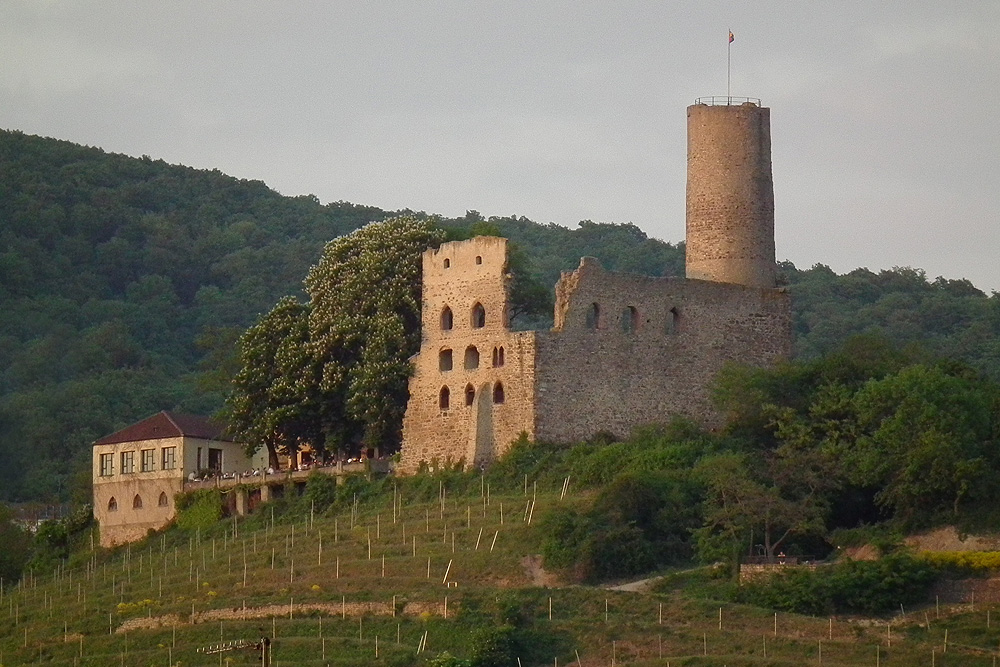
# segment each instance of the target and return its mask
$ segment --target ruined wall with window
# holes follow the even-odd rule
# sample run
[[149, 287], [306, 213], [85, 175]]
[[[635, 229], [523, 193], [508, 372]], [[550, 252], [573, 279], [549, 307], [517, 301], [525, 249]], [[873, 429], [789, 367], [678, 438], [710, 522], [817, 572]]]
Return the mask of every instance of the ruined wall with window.
[[507, 239], [494, 237], [478, 237], [468, 241], [447, 243], [423, 254], [422, 339], [420, 353], [413, 358], [414, 374], [410, 381], [410, 396], [403, 424], [403, 456], [399, 469], [413, 473], [422, 462], [435, 467], [462, 462], [468, 466], [478, 466], [497, 458], [523, 430], [531, 435], [534, 421], [534, 378], [535, 332], [511, 332], [508, 328], [508, 297], [510, 277], [507, 272]]
[[641, 276], [604, 271], [597, 259], [583, 258], [577, 271], [565, 272], [556, 287], [555, 325], [551, 332], [538, 332], [536, 360], [537, 402], [536, 438], [554, 441], [578, 441], [605, 430], [623, 438], [637, 425], [667, 421], [671, 415], [685, 415], [711, 427], [720, 421], [710, 402], [709, 391], [714, 377], [727, 361], [764, 366], [791, 355], [790, 299], [784, 291], [709, 281]]
[[637, 425], [668, 421], [673, 415], [685, 415], [711, 427], [720, 421], [708, 397], [713, 378], [727, 361], [765, 366], [791, 354], [790, 299], [783, 290], [679, 278], [660, 278], [604, 271], [597, 259], [583, 258], [577, 271], [565, 272], [557, 285], [554, 328], [545, 332], [511, 332], [507, 328], [506, 240], [482, 237], [448, 244], [424, 253], [423, 336], [420, 352], [415, 357], [404, 427], [400, 472], [414, 472], [422, 462], [434, 466], [460, 462], [473, 467], [497, 458], [522, 431], [535, 439], [563, 442], [581, 441], [603, 430], [624, 438]]

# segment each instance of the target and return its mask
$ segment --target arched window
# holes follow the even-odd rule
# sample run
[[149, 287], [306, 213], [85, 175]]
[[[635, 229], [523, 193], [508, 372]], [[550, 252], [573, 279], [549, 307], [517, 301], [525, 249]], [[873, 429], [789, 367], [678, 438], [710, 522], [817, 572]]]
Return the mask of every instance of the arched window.
[[475, 264], [480, 265], [482, 264], [482, 257], [480, 256], [476, 256], [475, 259]]
[[624, 332], [629, 333], [633, 333], [637, 331], [639, 322], [638, 313], [635, 307], [629, 306], [622, 311], [622, 327]]
[[143, 505], [142, 499], [141, 499], [140, 495], [136, 494], [133, 500], [133, 509], [142, 509]]
[[497, 382], [494, 387], [493, 392], [493, 402], [496, 404], [501, 404], [505, 401], [504, 388], [501, 382]]
[[116, 499], [112, 496], [108, 502], [108, 511], [117, 511], [118, 507]]
[[673, 307], [668, 311], [665, 326], [667, 335], [672, 335], [678, 333], [679, 323], [679, 314], [676, 307]]
[[166, 492], [161, 492], [159, 496], [158, 503], [159, 507], [167, 507], [169, 502]]
[[486, 318], [485, 308], [478, 302], [473, 307], [471, 313], [471, 324], [472, 328], [482, 328], [485, 326]]
[[475, 346], [470, 345], [465, 349], [464, 364], [464, 368], [468, 370], [478, 369], [479, 365], [480, 357], [478, 350]]
[[472, 384], [468, 384], [465, 389], [465, 405], [469, 406], [473, 405], [475, 397], [475, 390]]
[[493, 347], [492, 358], [492, 363], [493, 367], [500, 367], [504, 365], [504, 350], [503, 346]]
[[443, 267], [446, 269], [450, 268], [450, 259], [446, 258], [443, 262]]
[[446, 348], [439, 351], [439, 371], [451, 371], [453, 367], [453, 354], [451, 349]]
[[447, 305], [442, 310], [440, 319], [441, 321], [441, 330], [451, 330], [453, 327], [453, 315], [451, 310]]
[[589, 329], [600, 329], [600, 306], [595, 302], [587, 309], [585, 320], [585, 326]]
[[441, 388], [439, 395], [439, 409], [445, 410], [449, 408], [450, 400], [450, 392], [447, 386]]

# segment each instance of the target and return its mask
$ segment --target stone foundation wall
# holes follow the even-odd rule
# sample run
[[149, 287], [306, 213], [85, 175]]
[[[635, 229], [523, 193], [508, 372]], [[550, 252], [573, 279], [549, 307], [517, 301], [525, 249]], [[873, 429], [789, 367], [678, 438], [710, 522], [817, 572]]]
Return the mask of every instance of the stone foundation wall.
[[[111, 484], [94, 484], [94, 512], [99, 524], [101, 547], [111, 547], [144, 538], [149, 530], [158, 530], [166, 526], [176, 516], [175, 495], [183, 490], [183, 481], [180, 477], [168, 478], [124, 479]], [[136, 495], [141, 499], [142, 508], [134, 508]], [[109, 509], [109, 503], [113, 497], [117, 506], [116, 510]], [[165, 495], [166, 505], [159, 505], [161, 493]]]

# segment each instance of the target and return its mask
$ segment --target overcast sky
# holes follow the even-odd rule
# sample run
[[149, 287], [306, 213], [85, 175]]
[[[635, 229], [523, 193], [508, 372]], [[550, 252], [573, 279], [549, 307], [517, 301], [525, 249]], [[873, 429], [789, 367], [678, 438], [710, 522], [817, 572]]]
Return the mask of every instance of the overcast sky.
[[761, 98], [771, 111], [777, 254], [803, 268], [822, 262], [840, 273], [859, 267], [918, 266], [932, 277], [968, 278], [985, 291], [1000, 289], [1000, 0], [655, 1], [605, 0], [600, 2], [522, 1], [163, 1], [148, 2], [0, 0], [0, 127], [7, 128], [264, 181], [282, 193], [457, 216], [472, 208], [487, 216], [513, 214], [574, 227], [578, 221], [632, 222], [654, 237], [678, 242], [684, 235], [686, 108], [698, 96], [727, 94], [727, 29], [733, 29], [731, 94]]

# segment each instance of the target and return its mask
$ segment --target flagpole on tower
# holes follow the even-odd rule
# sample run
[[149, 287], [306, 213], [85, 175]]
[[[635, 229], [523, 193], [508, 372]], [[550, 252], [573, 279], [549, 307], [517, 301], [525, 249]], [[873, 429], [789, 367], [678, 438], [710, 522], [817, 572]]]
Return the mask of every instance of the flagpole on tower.
[[731, 45], [734, 40], [733, 31], [732, 33], [731, 28], [728, 32], [727, 55], [727, 104], [731, 104], [731, 92], [730, 88], [731, 76]]

